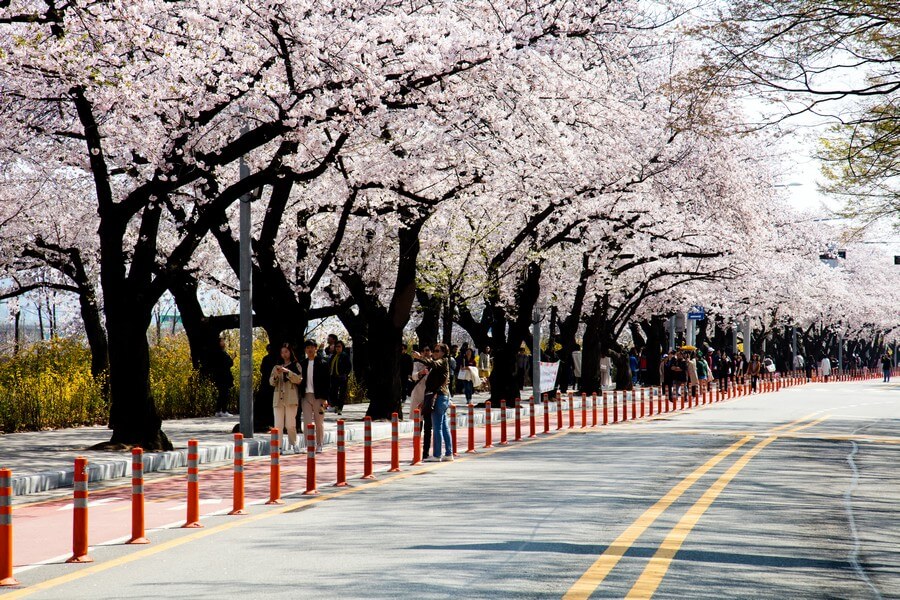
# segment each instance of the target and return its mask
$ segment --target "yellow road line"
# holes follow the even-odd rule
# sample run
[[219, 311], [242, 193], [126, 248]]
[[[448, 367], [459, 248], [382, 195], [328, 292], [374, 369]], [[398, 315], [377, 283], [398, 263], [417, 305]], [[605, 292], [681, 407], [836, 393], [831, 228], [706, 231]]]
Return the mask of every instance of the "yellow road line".
[[668, 491], [664, 496], [648, 509], [609, 545], [601, 555], [575, 583], [564, 596], [564, 600], [586, 599], [594, 592], [633, 544], [671, 504], [679, 498], [705, 474], [720, 462], [752, 439], [752, 436], [746, 436], [723, 450], [703, 464]]
[[[705, 474], [725, 458], [752, 439], [754, 435], [747, 435], [699, 467], [671, 489], [662, 498], [649, 508], [621, 534], [617, 537], [577, 581], [572, 586], [564, 596], [564, 600], [586, 599], [596, 590], [633, 544], [663, 513], [667, 508], [679, 498]], [[773, 428], [770, 432], [792, 427], [822, 412], [817, 411], [793, 421]]]
[[248, 516], [243, 516], [210, 528], [194, 530], [180, 537], [155, 545], [145, 547], [132, 553], [86, 567], [73, 572], [38, 583], [31, 586], [6, 593], [1, 596], [3, 600], [12, 600], [26, 597], [38, 592], [49, 590], [116, 567], [128, 564], [164, 551], [238, 527], [280, 515], [300, 508], [317, 504], [333, 499], [374, 488], [460, 462], [558, 438], [566, 434], [565, 430], [551, 435], [510, 445], [480, 451], [474, 455], [461, 456], [453, 462], [435, 463], [393, 475], [355, 487], [342, 488], [333, 492], [268, 509], [264, 512]]
[[772, 434], [779, 432], [783, 430], [788, 429], [797, 424], [811, 419], [824, 411], [820, 410], [809, 414], [801, 418], [791, 422], [778, 426], [774, 427], [769, 430], [769, 433]]
[[666, 537], [653, 557], [627, 595], [626, 599], [648, 599], [652, 597], [668, 570], [671, 563], [684, 541], [702, 516], [731, 481], [747, 464], [752, 458], [768, 445], [777, 439], [775, 435], [761, 441], [744, 454], [723, 474], [715, 482], [687, 512]]
[[[760, 451], [776, 440], [779, 436], [771, 436], [758, 443], [737, 460], [729, 469], [718, 478], [688, 510], [666, 537], [626, 597], [633, 600], [651, 598], [664, 578], [674, 558], [690, 533], [703, 515], [727, 486]], [[788, 433], [799, 431], [813, 426], [827, 419], [829, 414], [808, 423], [791, 428]]]

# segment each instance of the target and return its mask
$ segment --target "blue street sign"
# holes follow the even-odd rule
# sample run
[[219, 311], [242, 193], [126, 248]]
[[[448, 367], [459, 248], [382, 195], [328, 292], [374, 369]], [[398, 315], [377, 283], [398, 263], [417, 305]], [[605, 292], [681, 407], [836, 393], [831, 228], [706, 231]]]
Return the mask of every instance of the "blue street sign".
[[689, 320], [705, 320], [705, 309], [701, 306], [695, 306], [690, 309], [687, 316]]

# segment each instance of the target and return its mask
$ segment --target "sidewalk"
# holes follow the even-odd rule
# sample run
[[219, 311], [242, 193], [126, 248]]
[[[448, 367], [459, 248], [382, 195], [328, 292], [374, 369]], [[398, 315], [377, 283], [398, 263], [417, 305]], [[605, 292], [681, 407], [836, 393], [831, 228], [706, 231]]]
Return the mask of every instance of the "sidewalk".
[[[131, 452], [88, 451], [87, 448], [110, 439], [111, 431], [104, 425], [48, 431], [0, 434], [0, 468], [7, 468], [13, 471], [13, 492], [18, 496], [39, 493], [72, 485], [75, 456], [85, 456], [88, 460], [89, 480], [95, 482], [131, 476]], [[163, 428], [176, 449], [169, 452], [148, 453], [144, 454], [144, 470], [148, 473], [185, 467], [187, 463], [187, 443], [191, 438], [200, 441], [200, 464], [218, 463], [233, 459], [233, 428], [238, 421], [236, 417], [228, 418], [215, 417], [164, 421]], [[364, 435], [363, 419], [369, 404], [354, 404], [345, 406], [343, 414], [347, 444], [362, 442]], [[245, 440], [245, 457], [269, 455], [269, 435], [256, 433], [253, 438]], [[325, 413], [325, 445], [336, 443], [337, 414]], [[390, 438], [391, 426], [389, 422], [372, 422], [373, 440]], [[400, 422], [400, 434], [413, 432], [413, 425], [407, 403], [403, 406], [405, 421]], [[466, 426], [465, 397], [458, 395], [453, 399], [458, 406], [459, 427]], [[473, 402], [477, 404], [488, 399], [488, 393], [473, 396]], [[476, 412], [476, 423], [484, 423], [483, 410]]]

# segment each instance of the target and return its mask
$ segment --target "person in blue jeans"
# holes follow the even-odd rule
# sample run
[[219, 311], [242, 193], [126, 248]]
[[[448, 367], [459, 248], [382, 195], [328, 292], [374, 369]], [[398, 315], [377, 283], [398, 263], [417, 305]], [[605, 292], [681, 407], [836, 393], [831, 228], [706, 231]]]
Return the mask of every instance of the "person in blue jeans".
[[429, 369], [425, 385], [427, 398], [430, 393], [434, 395], [434, 406], [431, 414], [433, 442], [432, 455], [423, 462], [442, 462], [453, 461], [453, 450], [447, 415], [447, 411], [450, 405], [449, 390], [449, 372], [448, 349], [447, 345], [441, 343], [434, 346], [431, 360], [418, 353], [413, 353], [413, 358], [418, 361]]

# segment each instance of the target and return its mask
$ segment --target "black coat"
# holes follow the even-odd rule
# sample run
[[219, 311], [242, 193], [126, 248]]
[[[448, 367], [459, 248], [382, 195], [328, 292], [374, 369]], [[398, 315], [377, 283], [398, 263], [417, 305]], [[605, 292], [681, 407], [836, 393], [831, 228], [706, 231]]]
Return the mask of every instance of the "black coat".
[[[317, 399], [327, 399], [329, 390], [329, 364], [327, 360], [318, 356], [314, 359], [313, 370], [313, 382], [314, 394]], [[301, 396], [306, 393], [306, 383], [305, 379], [307, 375], [308, 363], [308, 358], [304, 358], [298, 361], [300, 368], [300, 372], [304, 380], [300, 387]]]

